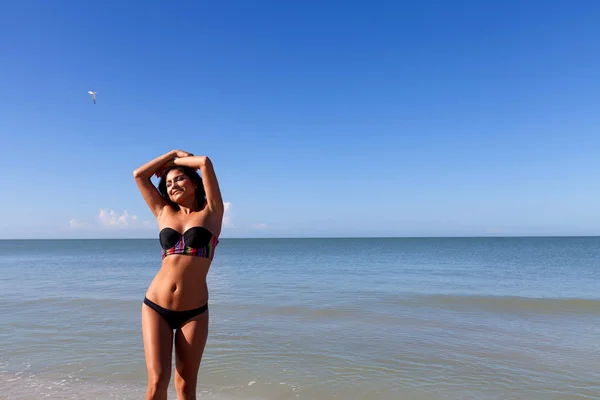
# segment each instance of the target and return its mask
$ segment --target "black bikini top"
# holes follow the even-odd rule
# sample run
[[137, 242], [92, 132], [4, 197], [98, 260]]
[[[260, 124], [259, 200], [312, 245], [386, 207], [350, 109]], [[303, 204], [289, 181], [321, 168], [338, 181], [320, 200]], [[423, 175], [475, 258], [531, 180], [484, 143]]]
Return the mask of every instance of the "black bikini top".
[[162, 249], [162, 256], [163, 260], [167, 256], [176, 254], [203, 257], [212, 260], [214, 256], [214, 251], [219, 241], [218, 236], [213, 235], [208, 229], [199, 226], [190, 228], [182, 234], [171, 228], [164, 228], [160, 231], [159, 238]]

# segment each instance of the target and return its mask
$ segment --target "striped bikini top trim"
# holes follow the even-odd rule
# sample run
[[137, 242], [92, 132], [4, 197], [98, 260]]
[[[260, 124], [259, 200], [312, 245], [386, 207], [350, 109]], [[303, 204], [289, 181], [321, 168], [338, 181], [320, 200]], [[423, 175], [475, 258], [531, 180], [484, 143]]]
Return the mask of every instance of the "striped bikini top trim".
[[185, 245], [185, 241], [183, 235], [175, 246], [167, 250], [163, 249], [162, 252], [162, 257], [163, 259], [168, 256], [177, 254], [182, 255], [187, 255], [208, 258], [211, 260], [213, 259], [215, 250], [219, 242], [218, 236], [213, 236], [210, 241], [207, 245], [201, 248], [195, 248]]

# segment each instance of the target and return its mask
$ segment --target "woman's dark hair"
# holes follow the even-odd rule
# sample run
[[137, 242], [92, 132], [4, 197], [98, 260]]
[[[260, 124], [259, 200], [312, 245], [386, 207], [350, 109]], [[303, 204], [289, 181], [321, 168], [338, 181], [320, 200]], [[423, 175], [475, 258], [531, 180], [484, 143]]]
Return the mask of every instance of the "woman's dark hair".
[[195, 196], [198, 207], [201, 207], [206, 199], [206, 195], [202, 179], [195, 169], [185, 166], [175, 166], [167, 169], [162, 173], [158, 186], [158, 189], [161, 195], [174, 209], [179, 210], [179, 206], [174, 202], [169, 197], [166, 185], [166, 177], [169, 172], [173, 170], [179, 170], [188, 177], [191, 181], [197, 185], [195, 192]]

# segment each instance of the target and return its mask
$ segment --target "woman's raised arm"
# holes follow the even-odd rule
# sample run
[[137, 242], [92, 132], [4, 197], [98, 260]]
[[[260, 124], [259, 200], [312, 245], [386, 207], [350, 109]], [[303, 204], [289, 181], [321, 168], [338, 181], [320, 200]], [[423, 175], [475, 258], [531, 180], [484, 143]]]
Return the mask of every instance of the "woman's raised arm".
[[151, 177], [161, 171], [170, 164], [173, 163], [174, 157], [187, 157], [190, 153], [185, 152], [178, 150], [173, 150], [150, 161], [133, 171], [133, 175], [137, 185], [145, 201], [154, 215], [158, 218], [165, 206], [168, 205], [167, 200], [163, 199], [156, 187], [151, 183]]
[[181, 158], [176, 158], [174, 161], [175, 165], [187, 166], [192, 168], [199, 169], [204, 185], [208, 207], [211, 211], [223, 214], [224, 212], [224, 206], [222, 196], [217, 178], [213, 166], [212, 161], [206, 156], [189, 156]]

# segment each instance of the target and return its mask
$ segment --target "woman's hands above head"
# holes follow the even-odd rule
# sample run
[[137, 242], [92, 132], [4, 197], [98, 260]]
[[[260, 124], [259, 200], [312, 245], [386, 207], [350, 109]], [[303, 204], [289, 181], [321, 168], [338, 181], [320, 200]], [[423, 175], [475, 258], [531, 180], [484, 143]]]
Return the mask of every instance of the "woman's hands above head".
[[133, 171], [133, 175], [144, 199], [153, 213], [157, 218], [161, 214], [163, 209], [168, 205], [167, 201], [163, 199], [157, 188], [152, 184], [151, 179], [153, 175], [160, 177], [167, 168], [177, 165], [174, 161], [179, 159], [184, 160], [189, 160], [192, 155], [191, 153], [179, 150], [172, 150], [160, 156], [159, 156], [139, 167]]
[[173, 150], [174, 154], [175, 152], [176, 157], [180, 158], [184, 157], [193, 156], [193, 154], [191, 153], [180, 150]]
[[176, 166], [175, 159], [180, 158], [191, 157], [194, 155], [193, 154], [185, 151], [179, 150], [172, 150], [171, 154], [172, 153], [174, 154], [173, 158], [168, 160], [163, 164], [159, 168], [154, 175], [159, 179], [164, 172], [164, 171], [171, 167]]
[[133, 171], [133, 175], [144, 199], [154, 214], [158, 218], [162, 211], [168, 204], [162, 197], [157, 188], [152, 184], [151, 179], [153, 175], [160, 178], [165, 170], [173, 166], [186, 166], [200, 171], [206, 195], [206, 199], [209, 209], [216, 214], [219, 215], [222, 220], [224, 212], [224, 204], [219, 186], [212, 162], [207, 156], [195, 156], [191, 153], [180, 150], [172, 150], [150, 161]]

